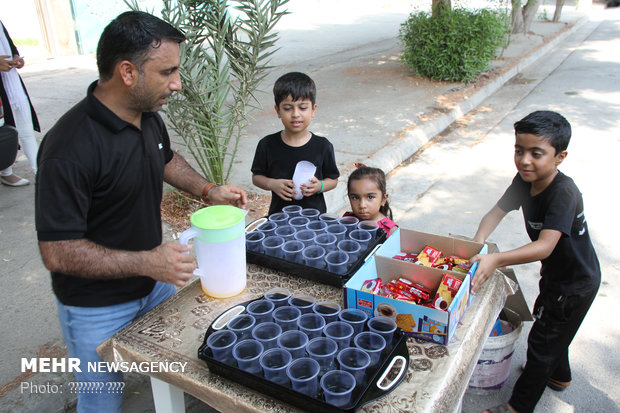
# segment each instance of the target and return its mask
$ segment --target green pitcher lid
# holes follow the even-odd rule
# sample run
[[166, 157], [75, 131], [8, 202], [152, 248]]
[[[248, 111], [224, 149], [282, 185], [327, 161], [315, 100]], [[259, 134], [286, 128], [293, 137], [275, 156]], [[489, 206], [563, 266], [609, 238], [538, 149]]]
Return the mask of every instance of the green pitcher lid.
[[192, 225], [198, 228], [210, 230], [216, 230], [225, 229], [236, 225], [245, 220], [245, 213], [240, 209], [236, 207], [227, 205], [217, 205], [200, 209], [192, 214], [190, 218], [190, 221]]

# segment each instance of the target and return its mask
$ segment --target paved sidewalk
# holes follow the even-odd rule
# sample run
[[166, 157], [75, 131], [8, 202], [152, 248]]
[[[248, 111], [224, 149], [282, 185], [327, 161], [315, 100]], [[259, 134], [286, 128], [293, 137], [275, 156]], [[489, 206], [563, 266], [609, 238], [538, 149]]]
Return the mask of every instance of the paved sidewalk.
[[[270, 91], [275, 78], [288, 71], [304, 71], [314, 78], [318, 88], [318, 110], [310, 130], [329, 138], [336, 150], [336, 157], [342, 176], [337, 189], [326, 194], [330, 211], [345, 208], [346, 190], [344, 183], [355, 162], [359, 161], [391, 171], [444, 129], [502, 86], [510, 79], [563, 41], [587, 21], [584, 13], [567, 4], [560, 23], [534, 22], [532, 34], [515, 37], [499, 59], [494, 62], [495, 72], [479, 83], [467, 85], [429, 81], [413, 75], [399, 60], [398, 30], [411, 8], [405, 1], [393, 1], [389, 7], [371, 8], [372, 1], [363, 1], [369, 8], [334, 10], [349, 20], [338, 19], [336, 14], [321, 19], [321, 10], [297, 10], [297, 16], [282, 21], [280, 49], [273, 58], [276, 68], [266, 79], [260, 99], [263, 109], [252, 114], [254, 118], [241, 143], [230, 182], [254, 192], [261, 191], [252, 186], [249, 168], [258, 139], [281, 128], [281, 124], [275, 115]], [[23, 382], [66, 384], [74, 379], [69, 375], [21, 374], [20, 357], [63, 357], [64, 351], [48, 274], [41, 262], [36, 244], [33, 220], [34, 187], [24, 188], [0, 187], [0, 252], [3, 263], [0, 272], [0, 289], [4, 292], [0, 314], [1, 326], [25, 326], [16, 333], [0, 337], [0, 411], [62, 411], [74, 401], [69, 394], [24, 394], [18, 385]], [[84, 96], [87, 85], [98, 77], [93, 56], [75, 56], [63, 58], [28, 62], [22, 73], [45, 132], [63, 113]], [[126, 390], [126, 411], [152, 411], [149, 382], [143, 377], [129, 375]], [[16, 167], [16, 173], [33, 180], [26, 161], [21, 152]], [[188, 396], [188, 411], [201, 411], [205, 406]], [[553, 6], [546, 6], [548, 15], [553, 15]], [[305, 12], [309, 19], [302, 25]]]

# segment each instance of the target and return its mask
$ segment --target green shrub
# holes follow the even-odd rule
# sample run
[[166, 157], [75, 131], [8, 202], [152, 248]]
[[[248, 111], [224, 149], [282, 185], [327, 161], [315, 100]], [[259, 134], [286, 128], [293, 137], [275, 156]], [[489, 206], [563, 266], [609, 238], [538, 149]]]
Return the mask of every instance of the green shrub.
[[470, 11], [462, 9], [455, 9], [440, 14], [435, 18], [424, 12], [412, 13], [407, 21], [401, 25], [400, 38], [403, 48], [402, 60], [414, 71], [420, 75], [432, 79], [456, 82], [470, 82], [476, 79], [479, 74], [489, 68], [489, 62], [494, 58], [496, 49], [505, 43], [509, 27], [507, 14], [496, 11], [486, 10]]

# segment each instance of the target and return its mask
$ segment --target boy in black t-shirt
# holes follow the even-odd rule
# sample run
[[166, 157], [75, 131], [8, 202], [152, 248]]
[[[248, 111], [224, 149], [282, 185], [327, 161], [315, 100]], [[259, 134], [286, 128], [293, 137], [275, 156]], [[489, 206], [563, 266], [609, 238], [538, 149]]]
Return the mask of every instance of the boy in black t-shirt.
[[472, 285], [472, 292], [476, 292], [498, 267], [541, 261], [540, 293], [536, 300], [533, 313], [535, 320], [528, 338], [527, 361], [515, 385], [509, 403], [487, 411], [532, 412], [547, 386], [556, 391], [565, 390], [571, 383], [571, 374], [568, 356], [568, 348], [598, 291], [601, 276], [599, 263], [590, 239], [584, 214], [582, 196], [572, 179], [556, 169], [567, 155], [567, 148], [571, 135], [571, 127], [567, 120], [558, 113], [547, 111], [536, 111], [515, 123], [515, 162], [518, 172], [512, 183], [498, 202], [482, 219], [474, 239], [482, 243], [509, 211], [522, 208], [528, 234], [532, 242], [514, 250], [485, 255], [475, 255], [470, 261], [479, 263]]
[[[316, 112], [316, 88], [312, 79], [303, 73], [292, 72], [284, 75], [277, 80], [274, 86], [275, 109], [284, 126], [284, 130], [267, 136], [259, 141], [251, 169], [253, 176], [252, 181], [258, 187], [272, 192], [272, 198], [269, 210], [269, 215], [281, 211], [285, 205], [300, 205], [305, 208], [314, 208], [326, 213], [326, 206], [323, 193], [336, 187], [339, 173], [335, 160], [333, 145], [325, 138], [309, 132], [308, 127]], [[303, 198], [295, 200], [296, 191], [292, 179], [298, 161], [309, 161], [316, 166], [315, 176], [306, 184], [300, 186]]]

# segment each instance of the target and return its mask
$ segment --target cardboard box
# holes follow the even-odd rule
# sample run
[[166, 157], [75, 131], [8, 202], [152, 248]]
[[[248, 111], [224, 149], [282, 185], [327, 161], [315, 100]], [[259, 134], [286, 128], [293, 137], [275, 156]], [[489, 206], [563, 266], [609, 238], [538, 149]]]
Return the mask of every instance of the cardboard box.
[[[471, 298], [470, 287], [472, 276], [477, 266], [473, 266], [468, 274], [431, 268], [390, 258], [400, 252], [418, 253], [426, 244], [442, 251], [445, 256], [453, 254], [467, 259], [478, 253], [486, 253], [486, 245], [458, 239], [403, 229], [397, 229], [377, 251], [374, 257], [361, 267], [345, 285], [345, 307], [365, 310], [370, 316], [385, 315], [394, 318], [398, 325], [409, 335], [446, 345], [451, 338]], [[446, 311], [439, 310], [409, 302], [384, 297], [362, 291], [362, 284], [369, 279], [380, 278], [385, 282], [402, 277], [433, 290], [437, 289], [445, 273], [449, 273], [463, 281], [463, 283]]]

